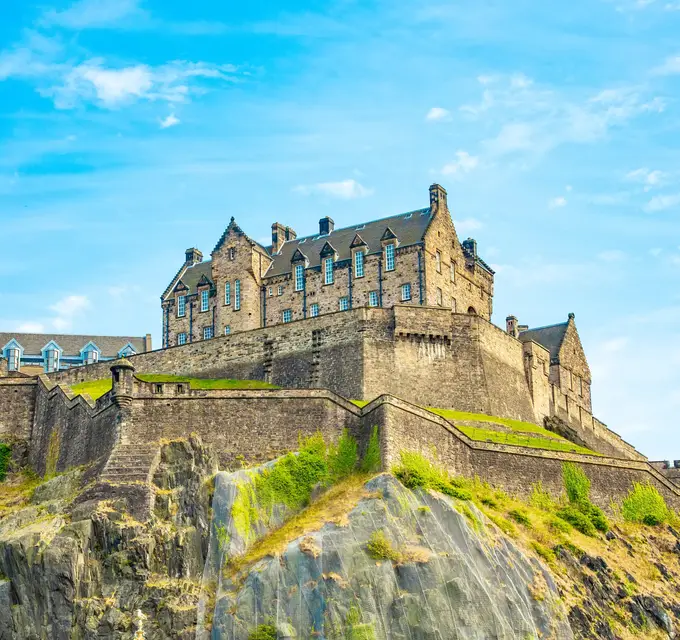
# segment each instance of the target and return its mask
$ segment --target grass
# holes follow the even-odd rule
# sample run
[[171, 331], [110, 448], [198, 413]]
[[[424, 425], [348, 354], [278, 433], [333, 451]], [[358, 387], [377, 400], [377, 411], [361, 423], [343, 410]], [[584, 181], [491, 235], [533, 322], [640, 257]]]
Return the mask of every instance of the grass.
[[[205, 379], [186, 376], [180, 376], [157, 374], [139, 374], [135, 376], [143, 382], [154, 383], [189, 383], [191, 389], [212, 390], [237, 389], [276, 389], [280, 387], [262, 381], [254, 380], [220, 379]], [[112, 384], [111, 378], [89, 381], [72, 385], [70, 390], [77, 395], [87, 393], [95, 400], [111, 390]]]

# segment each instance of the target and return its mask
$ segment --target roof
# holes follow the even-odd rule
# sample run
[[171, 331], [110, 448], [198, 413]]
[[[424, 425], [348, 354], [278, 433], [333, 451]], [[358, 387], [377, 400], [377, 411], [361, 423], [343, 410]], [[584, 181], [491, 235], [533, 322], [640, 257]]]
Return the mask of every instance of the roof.
[[381, 240], [388, 227], [397, 238], [400, 246], [412, 245], [421, 241], [432, 217], [432, 212], [429, 207], [349, 227], [334, 230], [330, 234], [322, 235], [317, 234], [285, 242], [279, 252], [273, 255], [273, 263], [264, 277], [281, 275], [291, 271], [291, 259], [298, 248], [308, 260], [308, 267], [320, 266], [322, 248], [328, 243], [337, 251], [337, 261], [351, 259], [351, 244], [358, 233], [368, 247], [368, 253], [379, 253], [382, 249]]
[[205, 276], [212, 284], [211, 259], [188, 267], [179, 281], [183, 283], [187, 288], [189, 294], [196, 293], [198, 282]]
[[0, 350], [13, 339], [21, 345], [25, 355], [39, 355], [44, 347], [51, 341], [55, 342], [63, 351], [63, 356], [79, 356], [82, 350], [89, 342], [93, 342], [99, 349], [102, 357], [107, 358], [116, 358], [118, 354], [129, 342], [138, 354], [145, 352], [145, 337], [107, 336], [94, 336], [59, 334], [4, 333], [0, 333]]
[[567, 331], [568, 326], [568, 322], [531, 329], [519, 333], [519, 340], [523, 342], [534, 341], [542, 345], [549, 351], [550, 355], [551, 361], [558, 361], [559, 351]]

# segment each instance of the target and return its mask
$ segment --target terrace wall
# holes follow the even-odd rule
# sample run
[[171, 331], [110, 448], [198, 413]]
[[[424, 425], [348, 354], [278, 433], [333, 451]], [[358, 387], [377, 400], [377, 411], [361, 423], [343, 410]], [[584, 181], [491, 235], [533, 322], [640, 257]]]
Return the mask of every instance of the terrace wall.
[[35, 379], [25, 378], [6, 378], [0, 379], [0, 439], [18, 439], [27, 440], [30, 436], [34, 418], [37, 384]]

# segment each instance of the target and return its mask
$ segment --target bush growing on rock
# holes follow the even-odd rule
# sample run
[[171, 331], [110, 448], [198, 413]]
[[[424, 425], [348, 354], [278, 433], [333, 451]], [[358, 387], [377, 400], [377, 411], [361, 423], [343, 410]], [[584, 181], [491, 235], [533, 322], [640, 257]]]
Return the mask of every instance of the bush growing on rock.
[[621, 511], [625, 520], [645, 524], [651, 526], [655, 526], [666, 522], [671, 518], [671, 513], [664, 499], [655, 487], [648, 483], [634, 483], [633, 487], [623, 502]]
[[584, 535], [595, 536], [597, 531], [604, 532], [609, 531], [609, 524], [603, 511], [590, 501], [590, 481], [583, 470], [577, 464], [566, 462], [563, 466], [563, 481], [569, 504], [558, 511], [556, 515], [570, 524]]
[[272, 625], [267, 624], [263, 624], [258, 626], [255, 630], [248, 635], [248, 640], [277, 640], [277, 633], [276, 628]]

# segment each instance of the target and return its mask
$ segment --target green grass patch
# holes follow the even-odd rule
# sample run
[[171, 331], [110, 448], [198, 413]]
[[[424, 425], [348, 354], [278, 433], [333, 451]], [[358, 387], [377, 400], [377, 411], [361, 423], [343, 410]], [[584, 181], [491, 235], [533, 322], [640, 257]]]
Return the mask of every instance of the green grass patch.
[[374, 559], [380, 560], [383, 559], [398, 562], [400, 559], [400, 554], [393, 546], [382, 530], [378, 530], [373, 532], [366, 546], [368, 554]]
[[360, 408], [362, 408], [367, 405], [371, 401], [357, 400], [350, 400], [351, 403]]
[[624, 519], [631, 522], [641, 523], [651, 526], [656, 526], [664, 523], [668, 521], [672, 518], [672, 513], [668, 507], [664, 499], [655, 487], [648, 483], [634, 483], [633, 487], [627, 496], [623, 501], [621, 507], [621, 513]]
[[[220, 379], [205, 379], [186, 376], [180, 376], [157, 374], [139, 374], [135, 376], [143, 382], [152, 383], [188, 383], [191, 389], [199, 390], [252, 389], [276, 389], [280, 387], [266, 382], [255, 380]], [[111, 378], [89, 381], [71, 385], [72, 392], [77, 395], [87, 393], [95, 400], [109, 392], [112, 387]]]
[[434, 464], [419, 454], [414, 452], [402, 451], [400, 455], [401, 464], [393, 469], [394, 474], [404, 486], [411, 489], [418, 488], [435, 490], [455, 498], [466, 501], [472, 499], [472, 492], [463, 485], [467, 484], [463, 479], [451, 477], [446, 470]]
[[459, 421], [470, 421], [496, 423], [506, 427], [513, 431], [538, 434], [544, 437], [556, 439], [562, 439], [558, 435], [536, 424], [513, 419], [491, 416], [483, 414], [459, 411], [449, 409], [431, 408], [426, 409], [446, 419], [454, 422]]
[[365, 454], [361, 464], [361, 470], [365, 473], [376, 473], [379, 471], [382, 464], [382, 460], [380, 444], [379, 440], [378, 427], [374, 426], [372, 430]]

